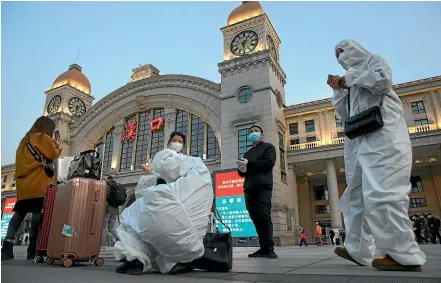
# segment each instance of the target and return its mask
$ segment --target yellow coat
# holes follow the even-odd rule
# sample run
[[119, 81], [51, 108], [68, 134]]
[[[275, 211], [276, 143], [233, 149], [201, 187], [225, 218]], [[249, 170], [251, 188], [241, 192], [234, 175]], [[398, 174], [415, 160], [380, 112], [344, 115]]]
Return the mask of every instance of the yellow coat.
[[[37, 162], [26, 146], [26, 137], [22, 139], [16, 153], [16, 180], [17, 200], [36, 198], [45, 196], [48, 185], [54, 182], [54, 178], [48, 177], [44, 171], [42, 163]], [[40, 132], [31, 132], [29, 135], [29, 142], [44, 160], [56, 160], [60, 155], [62, 149], [57, 149], [55, 141], [47, 135]]]

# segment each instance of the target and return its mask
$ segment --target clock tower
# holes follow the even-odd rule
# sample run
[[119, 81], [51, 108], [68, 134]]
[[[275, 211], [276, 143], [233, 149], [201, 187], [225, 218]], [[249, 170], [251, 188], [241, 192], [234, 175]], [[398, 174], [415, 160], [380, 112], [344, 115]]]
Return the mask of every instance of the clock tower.
[[218, 69], [221, 76], [221, 87], [222, 97], [221, 108], [222, 154], [221, 165], [222, 169], [228, 169], [237, 168], [236, 161], [250, 148], [251, 144], [248, 140], [248, 129], [255, 124], [261, 126], [264, 131], [264, 141], [273, 144], [277, 151], [277, 160], [273, 171], [274, 177], [274, 183], [272, 201], [272, 217], [274, 225], [274, 237], [275, 243], [284, 245], [293, 244], [295, 239], [294, 234], [296, 224], [293, 217], [294, 205], [293, 198], [287, 183], [286, 146], [285, 134], [287, 129], [284, 118], [284, 105], [285, 97], [284, 86], [286, 82], [286, 77], [280, 64], [279, 50], [281, 42], [278, 35], [259, 2], [255, 1], [243, 1], [241, 5], [232, 11], [228, 18], [227, 25], [221, 29], [224, 38], [223, 51], [224, 61], [218, 64]]
[[91, 86], [89, 81], [86, 76], [82, 73], [82, 67], [76, 64], [72, 64], [67, 71], [58, 76], [53, 83], [51, 89], [46, 92], [46, 100], [43, 114], [53, 119], [56, 123], [56, 129], [60, 131], [61, 141], [61, 147], [64, 149], [62, 155], [66, 156], [70, 154], [69, 146], [70, 142], [70, 125], [79, 119], [92, 105], [94, 98], [91, 94]]

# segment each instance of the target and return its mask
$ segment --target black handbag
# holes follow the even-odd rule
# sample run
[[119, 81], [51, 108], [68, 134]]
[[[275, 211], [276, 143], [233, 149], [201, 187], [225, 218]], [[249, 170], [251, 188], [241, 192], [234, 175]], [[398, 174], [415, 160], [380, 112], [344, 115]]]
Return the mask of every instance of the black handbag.
[[37, 150], [28, 142], [30, 141], [26, 141], [26, 146], [30, 152], [33, 156], [36, 161], [43, 164], [43, 168], [46, 175], [51, 178], [54, 177], [54, 165], [52, 162], [48, 161], [45, 162], [47, 163], [44, 163], [42, 158], [38, 155]]
[[[382, 106], [385, 94], [382, 94], [381, 100], [378, 106], [374, 106], [353, 116], [348, 118], [345, 122], [344, 131], [345, 135], [350, 139], [354, 139], [363, 135], [369, 134], [381, 129], [384, 125], [380, 107]], [[350, 116], [350, 87], [348, 93], [347, 103], [348, 113]]]
[[98, 152], [94, 150], [89, 150], [82, 152], [77, 156], [74, 159], [71, 163], [69, 168], [68, 175], [67, 179], [69, 180], [76, 177], [89, 178], [97, 180], [101, 180], [101, 159], [98, 157], [100, 156]]
[[231, 231], [229, 227], [224, 224], [220, 217], [213, 203], [213, 211], [217, 220], [230, 231], [226, 233], [214, 233], [208, 232], [204, 237], [203, 242], [205, 250], [204, 254], [201, 258], [197, 259], [187, 265], [191, 267], [203, 270], [210, 272], [229, 272], [232, 268], [233, 261], [232, 238]]

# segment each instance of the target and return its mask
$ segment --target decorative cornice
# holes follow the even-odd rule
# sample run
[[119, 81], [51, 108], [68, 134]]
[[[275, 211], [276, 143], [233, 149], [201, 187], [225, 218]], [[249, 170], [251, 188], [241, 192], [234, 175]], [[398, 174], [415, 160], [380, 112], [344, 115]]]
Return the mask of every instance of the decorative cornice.
[[92, 106], [76, 123], [72, 125], [72, 136], [75, 136], [82, 127], [88, 123], [106, 108], [127, 96], [131, 95], [135, 93], [150, 89], [174, 86], [177, 87], [187, 88], [197, 90], [208, 94], [218, 99], [221, 99], [220, 91], [221, 89], [220, 84], [215, 83], [204, 79], [191, 76], [181, 75], [162, 75], [144, 79], [129, 83], [122, 87], [112, 92]]
[[235, 72], [240, 73], [244, 68], [248, 71], [250, 67], [257, 68], [259, 63], [264, 65], [268, 63], [282, 84], [286, 84], [286, 76], [278, 63], [274, 61], [268, 50], [263, 50], [254, 53], [222, 62], [218, 64], [219, 70], [218, 68], [219, 73], [225, 77], [229, 71], [233, 76]]
[[247, 19], [240, 22], [238, 22], [232, 25], [226, 26], [220, 29], [222, 33], [224, 36], [244, 30], [258, 25], [263, 23], [266, 15], [264, 13], [253, 18]]
[[1, 168], [2, 171], [6, 170], [10, 170], [14, 169], [15, 171], [15, 163], [12, 164], [2, 165]]
[[237, 135], [237, 128], [243, 126], [251, 125], [255, 125], [258, 120], [259, 122], [259, 117], [255, 116], [257, 117], [252, 117], [248, 119], [244, 120], [236, 120], [232, 122], [233, 129], [234, 131], [234, 135]]
[[95, 97], [86, 93], [83, 92], [69, 85], [63, 85], [61, 86], [47, 91], [44, 93], [48, 96], [58, 95], [62, 95], [68, 92], [73, 95], [76, 96], [78, 96], [87, 101], [91, 103], [95, 100]]

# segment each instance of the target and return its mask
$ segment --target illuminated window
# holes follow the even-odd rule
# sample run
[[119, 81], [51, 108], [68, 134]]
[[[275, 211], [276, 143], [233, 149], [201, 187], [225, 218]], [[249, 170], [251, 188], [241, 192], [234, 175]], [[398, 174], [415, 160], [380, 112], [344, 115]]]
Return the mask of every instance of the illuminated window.
[[411, 102], [411, 107], [413, 115], [414, 114], [421, 114], [426, 113], [425, 108], [424, 102], [421, 100], [422, 101]]
[[139, 169], [141, 164], [146, 164], [148, 155], [148, 150], [150, 135], [151, 110], [139, 113], [139, 119], [137, 137], [136, 147], [135, 160], [134, 169]]
[[248, 129], [242, 129], [238, 131], [238, 158], [243, 158], [244, 154], [252, 147], [252, 144], [248, 137], [249, 132]]
[[315, 132], [315, 124], [314, 120], [307, 120], [309, 121], [305, 121], [305, 129], [307, 133], [311, 132]]
[[219, 145], [217, 139], [213, 130], [208, 124], [207, 127], [207, 159], [213, 159], [217, 157], [220, 153]]
[[411, 186], [411, 193], [418, 193], [423, 192], [422, 180], [421, 180], [420, 176], [415, 176], [410, 178]]
[[204, 128], [205, 124], [203, 120], [199, 117], [195, 115], [191, 115], [191, 134], [190, 155], [192, 156], [203, 157], [204, 151]]
[[104, 154], [103, 159], [103, 168], [104, 170], [112, 168], [111, 167], [113, 151], [114, 135], [114, 130], [112, 127], [112, 129], [108, 131], [106, 135], [105, 146]]
[[[155, 154], [163, 149], [164, 149], [164, 131], [162, 128], [162, 130], [152, 133], [151, 142], [150, 158], [154, 158]], [[165, 109], [162, 108], [158, 109], [154, 109], [153, 114], [153, 119], [160, 118], [158, 117], [163, 117], [164, 119], [164, 110]]]
[[411, 208], [414, 208], [427, 207], [426, 200], [425, 198], [412, 198], [410, 199], [410, 203], [409, 207]]
[[[122, 142], [122, 147], [121, 156], [120, 171], [122, 172], [131, 170], [132, 161], [132, 157], [134, 142], [133, 140], [125, 140], [123, 141]], [[131, 122], [136, 121], [136, 115], [133, 115], [125, 120], [125, 125]]]

